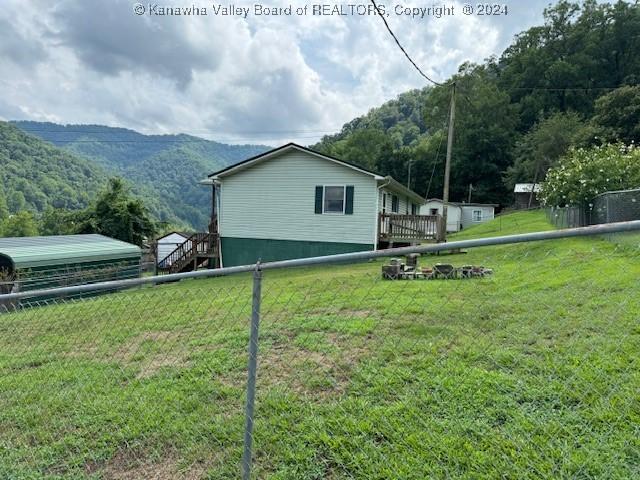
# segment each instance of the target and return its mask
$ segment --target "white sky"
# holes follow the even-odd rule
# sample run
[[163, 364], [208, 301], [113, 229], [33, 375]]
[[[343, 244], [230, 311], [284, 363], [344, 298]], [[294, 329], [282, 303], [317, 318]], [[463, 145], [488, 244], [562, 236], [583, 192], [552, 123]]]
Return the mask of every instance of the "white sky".
[[[194, 6], [207, 10], [208, 16], [151, 16], [148, 9], [156, 3], [141, 2], [146, 13], [136, 16], [133, 1], [33, 0], [2, 0], [0, 19], [0, 119], [24, 119], [62, 123], [86, 123], [125, 127], [145, 133], [186, 133], [229, 143], [263, 143], [273, 145], [289, 141], [311, 144], [324, 134], [337, 132], [343, 124], [407, 90], [424, 86], [425, 82], [410, 66], [386, 31], [379, 16], [255, 16], [252, 11], [247, 18], [213, 15], [212, 2], [173, 1], [157, 3], [158, 7]], [[505, 1], [509, 13], [492, 17], [462, 14], [462, 2], [384, 3], [388, 22], [415, 61], [434, 79], [446, 79], [464, 61], [480, 62], [491, 55], [499, 55], [517, 33], [542, 21], [542, 11], [549, 2], [542, 0]], [[395, 15], [395, 6], [421, 7], [453, 6], [454, 16], [418, 19]], [[261, 5], [274, 6], [312, 7], [313, 3], [272, 0]], [[255, 3], [239, 0], [221, 5], [252, 8]]]

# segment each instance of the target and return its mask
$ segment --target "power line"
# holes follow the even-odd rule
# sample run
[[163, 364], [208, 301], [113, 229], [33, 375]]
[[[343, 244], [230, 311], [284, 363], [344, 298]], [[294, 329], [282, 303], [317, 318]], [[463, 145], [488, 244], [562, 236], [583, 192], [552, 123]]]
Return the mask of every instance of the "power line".
[[378, 14], [384, 23], [385, 26], [390, 35], [392, 36], [395, 42], [404, 55], [419, 73], [423, 77], [427, 80], [435, 85], [440, 86], [445, 85], [435, 81], [425, 74], [409, 55], [401, 44], [396, 36], [390, 27], [386, 19], [376, 3], [375, 0], [371, 0], [371, 2], [375, 8]]
[[[435, 170], [439, 162], [438, 160], [442, 144], [444, 138], [444, 134], [440, 135], [440, 140], [437, 149], [433, 166], [430, 178], [428, 184], [426, 193], [425, 198], [428, 199], [429, 197], [430, 190], [435, 172]], [[443, 132], [448, 124], [449, 120], [449, 112], [447, 112], [447, 115], [443, 124], [442, 130]]]

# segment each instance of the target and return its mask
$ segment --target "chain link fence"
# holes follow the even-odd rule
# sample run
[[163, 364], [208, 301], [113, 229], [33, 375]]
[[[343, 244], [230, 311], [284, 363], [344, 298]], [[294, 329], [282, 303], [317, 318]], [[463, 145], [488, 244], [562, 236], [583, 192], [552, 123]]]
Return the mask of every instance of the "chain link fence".
[[[637, 220], [640, 219], [640, 189], [628, 190], [607, 192], [597, 196], [593, 201], [592, 206], [592, 223], [598, 224]], [[640, 245], [640, 235], [636, 232], [626, 233], [616, 233], [608, 235], [609, 240], [628, 245]]]
[[585, 226], [592, 224], [591, 209], [577, 206], [569, 206], [565, 207], [550, 207], [546, 209], [547, 220], [557, 228], [575, 228]]
[[[284, 479], [401, 478], [634, 478], [640, 474], [640, 443], [638, 439], [640, 331], [640, 250], [622, 249], [593, 235], [640, 227], [638, 222], [615, 227], [602, 226], [576, 232], [558, 231], [402, 249], [278, 263], [0, 296], [0, 478], [23, 479], [187, 479], [270, 478]], [[380, 273], [387, 256], [400, 257], [414, 251], [422, 252], [417, 268], [401, 267], [403, 279], [385, 280]]]
[[[573, 228], [585, 226], [618, 222], [640, 220], [640, 189], [605, 192], [597, 196], [589, 203], [583, 206], [551, 207], [546, 209], [547, 220], [557, 228]], [[607, 235], [608, 240], [625, 245], [640, 245], [640, 236], [636, 233], [625, 232], [621, 234], [617, 233]]]

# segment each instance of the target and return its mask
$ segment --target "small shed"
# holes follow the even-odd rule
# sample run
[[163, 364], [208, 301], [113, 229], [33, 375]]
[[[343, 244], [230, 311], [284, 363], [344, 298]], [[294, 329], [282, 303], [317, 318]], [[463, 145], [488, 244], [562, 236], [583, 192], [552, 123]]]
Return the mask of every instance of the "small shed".
[[190, 233], [173, 231], [157, 238], [156, 243], [157, 247], [156, 262], [159, 265], [168, 256], [181, 245], [187, 241], [191, 235]]
[[496, 204], [472, 203], [461, 202], [463, 203], [457, 203], [461, 210], [461, 230], [468, 227], [494, 219], [495, 215], [495, 209], [500, 205]]
[[[456, 204], [452, 202], [447, 202], [447, 232], [458, 232], [461, 228], [461, 222], [462, 212], [460, 207]], [[443, 215], [443, 202], [441, 199], [431, 198], [425, 204], [420, 207], [420, 215]]]
[[78, 285], [103, 281], [140, 277], [141, 259], [142, 250], [134, 245], [97, 234], [74, 235], [0, 238], [0, 293], [6, 293], [56, 287]]
[[514, 186], [515, 208], [517, 209], [536, 208], [540, 206], [537, 196], [540, 190], [540, 184], [534, 183], [519, 183]]
[[[482, 223], [494, 218], [495, 210], [498, 206], [497, 204], [471, 203], [459, 202], [447, 202], [447, 232], [457, 232], [476, 224]], [[443, 200], [431, 197], [425, 204], [421, 206], [420, 213], [426, 215], [443, 214]]]

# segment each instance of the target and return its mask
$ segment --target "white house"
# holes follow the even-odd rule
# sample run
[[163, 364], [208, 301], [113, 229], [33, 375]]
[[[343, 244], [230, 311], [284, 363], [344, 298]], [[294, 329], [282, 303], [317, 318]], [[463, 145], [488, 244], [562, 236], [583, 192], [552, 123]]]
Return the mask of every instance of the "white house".
[[189, 238], [190, 234], [182, 232], [177, 232], [173, 231], [160, 237], [156, 240], [157, 246], [156, 262], [159, 264], [171, 253]]
[[339, 159], [316, 152], [296, 144], [289, 143], [209, 175], [208, 183], [213, 184], [215, 195], [213, 218], [219, 238], [221, 266], [230, 266], [286, 259], [371, 250], [383, 245], [402, 242], [411, 243], [435, 238], [437, 217], [421, 218], [418, 214], [425, 199], [391, 178]]
[[[456, 232], [473, 225], [485, 222], [494, 218], [495, 208], [499, 205], [493, 204], [469, 203], [447, 202], [447, 232]], [[420, 210], [421, 215], [443, 215], [443, 201], [440, 199], [433, 198], [427, 200]]]

